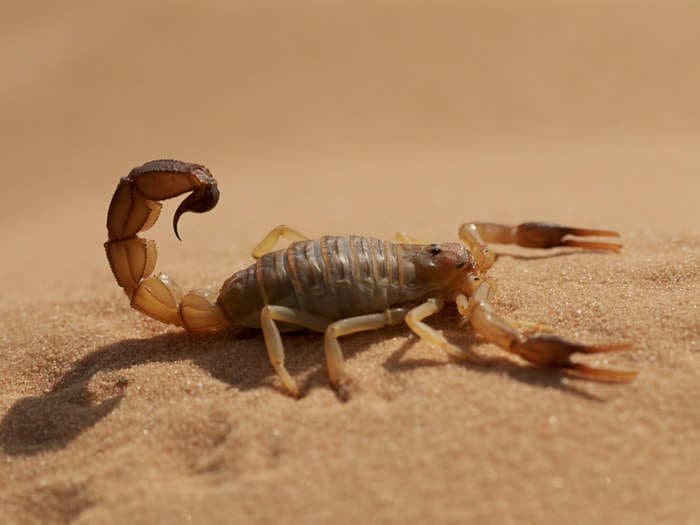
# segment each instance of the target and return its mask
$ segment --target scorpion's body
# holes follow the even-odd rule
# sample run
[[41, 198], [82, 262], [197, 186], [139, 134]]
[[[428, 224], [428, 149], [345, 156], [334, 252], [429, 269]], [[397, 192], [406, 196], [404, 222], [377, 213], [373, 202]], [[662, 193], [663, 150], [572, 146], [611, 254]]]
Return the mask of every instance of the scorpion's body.
[[[234, 274], [223, 284], [217, 301], [236, 325], [260, 328], [260, 311], [266, 305], [284, 306], [334, 320], [385, 311], [394, 307], [419, 304], [428, 297], [444, 291], [445, 283], [440, 280], [421, 278], [421, 267], [416, 267], [415, 261], [417, 254], [424, 252], [426, 247], [422, 245], [396, 243], [379, 239], [356, 236], [325, 236], [319, 239], [294, 242], [288, 248], [264, 254], [251, 266]], [[473, 260], [463, 246], [457, 243], [448, 243], [447, 250], [452, 250], [462, 258], [464, 273], [473, 270]]]
[[[526, 336], [517, 330], [518, 324], [504, 320], [492, 311], [493, 282], [485, 275], [496, 259], [483, 240], [541, 248], [568, 246], [617, 251], [621, 245], [567, 238], [571, 235], [617, 236], [616, 232], [565, 227], [546, 223], [527, 223], [514, 227], [495, 224], [467, 223], [458, 230], [461, 243], [432, 244], [413, 242], [392, 242], [360, 236], [328, 236], [313, 240], [286, 226], [275, 227], [252, 252], [257, 261], [249, 267], [233, 274], [222, 286], [218, 298], [201, 289], [184, 294], [173, 280], [161, 273], [151, 277], [157, 258], [155, 243], [135, 235], [153, 226], [162, 207], [158, 201], [192, 192], [178, 207], [173, 223], [176, 235], [178, 218], [186, 211], [205, 212], [215, 207], [219, 197], [216, 181], [204, 166], [171, 160], [158, 160], [133, 169], [118, 185], [108, 211], [106, 253], [116, 279], [129, 298], [133, 307], [158, 320], [182, 326], [193, 332], [206, 332], [236, 326], [261, 327], [271, 363], [289, 393], [298, 394], [296, 384], [284, 366], [284, 350], [279, 330], [305, 328], [325, 333], [325, 349], [330, 380], [342, 393], [347, 382], [338, 336], [404, 322], [423, 340], [455, 357], [482, 364], [482, 357], [449, 343], [443, 335], [422, 321], [440, 310], [446, 301], [455, 302], [459, 311], [485, 339], [534, 364], [559, 369], [590, 379], [627, 382], [635, 373], [592, 368], [569, 360], [571, 354], [605, 352], [620, 349], [625, 345], [582, 346], [551, 335]], [[271, 250], [281, 236], [293, 241], [286, 250]]]

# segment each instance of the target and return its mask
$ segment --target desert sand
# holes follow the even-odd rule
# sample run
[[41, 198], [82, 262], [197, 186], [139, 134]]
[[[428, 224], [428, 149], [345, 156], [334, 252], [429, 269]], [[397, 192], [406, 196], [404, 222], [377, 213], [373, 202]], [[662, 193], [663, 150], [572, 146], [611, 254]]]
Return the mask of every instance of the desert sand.
[[[257, 8], [242, 2], [120, 2], [116, 5], [80, 1], [45, 5], [11, 2], [0, 20], [0, 116], [3, 190], [0, 194], [0, 284], [0, 521], [4, 523], [552, 523], [700, 524], [700, 67], [700, 9], [694, 2], [574, 3], [566, 8], [535, 2], [423, 3], [270, 2]], [[494, 247], [500, 256], [491, 274], [500, 282], [495, 306], [506, 318], [549, 323], [561, 335], [586, 343], [631, 342], [631, 350], [584, 360], [597, 366], [640, 371], [636, 380], [626, 385], [596, 384], [527, 366], [481, 341], [451, 308], [429, 321], [456, 343], [502, 360], [487, 368], [457, 362], [419, 341], [405, 325], [346, 337], [341, 342], [356, 390], [343, 404], [328, 386], [320, 335], [304, 333], [285, 335], [288, 367], [302, 389], [300, 400], [285, 395], [268, 362], [261, 334], [253, 332], [192, 336], [133, 312], [109, 271], [103, 248], [107, 205], [118, 180], [135, 166], [158, 157], [204, 163], [217, 177], [222, 194], [218, 207], [209, 214], [182, 217], [179, 243], [169, 230], [173, 202], [146, 237], [158, 240], [159, 267], [186, 288], [213, 287], [251, 262], [250, 250], [271, 227], [285, 222], [312, 236], [354, 233], [389, 238], [399, 229], [425, 239], [455, 240], [458, 225], [470, 219], [511, 223], [538, 219], [621, 231], [624, 247], [620, 254]]]

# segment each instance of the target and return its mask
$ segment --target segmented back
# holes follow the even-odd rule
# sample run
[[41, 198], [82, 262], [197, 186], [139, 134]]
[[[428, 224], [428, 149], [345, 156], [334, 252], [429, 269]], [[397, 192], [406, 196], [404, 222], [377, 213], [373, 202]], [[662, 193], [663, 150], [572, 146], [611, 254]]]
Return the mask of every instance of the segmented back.
[[318, 239], [292, 243], [288, 248], [263, 255], [254, 265], [233, 275], [222, 287], [219, 302], [234, 320], [251, 313], [249, 321], [242, 324], [255, 326], [257, 312], [266, 304], [286, 306], [322, 316], [329, 319], [337, 319], [382, 311], [393, 306], [418, 300], [431, 290], [430, 283], [417, 284], [413, 264], [408, 256], [414, 247], [382, 240], [357, 236], [328, 236]]

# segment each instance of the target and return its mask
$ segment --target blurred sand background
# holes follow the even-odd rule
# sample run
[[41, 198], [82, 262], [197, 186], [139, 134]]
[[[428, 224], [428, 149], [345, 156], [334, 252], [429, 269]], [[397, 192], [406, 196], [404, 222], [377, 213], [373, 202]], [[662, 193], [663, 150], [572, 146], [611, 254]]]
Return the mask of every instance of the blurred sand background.
[[[82, 2], [61, 3], [5, 2], [0, 9], [0, 155], [5, 165], [0, 203], [2, 314], [0, 322], [0, 520], [4, 523], [491, 523], [700, 523], [700, 227], [700, 6], [694, 2], [573, 2], [566, 8], [543, 2], [285, 2]], [[183, 217], [180, 244], [168, 230], [173, 204], [148, 236], [159, 241], [159, 267], [186, 287], [217, 286], [232, 272], [249, 264], [249, 249], [273, 226], [285, 222], [310, 235], [354, 233], [387, 237], [400, 229], [428, 239], [453, 240], [459, 223], [473, 219], [513, 223], [534, 219], [621, 230], [626, 247], [620, 255], [557, 252], [562, 256], [505, 247], [493, 273], [500, 281], [497, 309], [509, 318], [549, 322], [561, 334], [586, 342], [631, 341], [634, 349], [590, 363], [640, 371], [638, 380], [627, 386], [596, 385], [527, 368], [513, 358], [488, 370], [457, 363], [417, 341], [405, 326], [347, 337], [341, 341], [358, 392], [345, 404], [327, 387], [321, 337], [304, 333], [285, 337], [289, 368], [303, 389], [300, 401], [284, 395], [270, 369], [261, 335], [191, 337], [132, 312], [110, 273], [103, 251], [106, 207], [119, 178], [146, 160], [166, 157], [205, 163], [218, 179], [223, 197], [212, 214]], [[496, 356], [495, 347], [478, 342], [449, 310], [431, 322], [456, 342]]]

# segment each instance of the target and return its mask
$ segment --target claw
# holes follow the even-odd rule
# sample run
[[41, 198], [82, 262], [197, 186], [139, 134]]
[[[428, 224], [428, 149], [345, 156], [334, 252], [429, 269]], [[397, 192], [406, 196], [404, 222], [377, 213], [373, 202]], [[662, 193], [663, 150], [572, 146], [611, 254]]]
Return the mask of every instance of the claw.
[[571, 361], [570, 357], [574, 354], [579, 353], [590, 354], [612, 352], [626, 349], [631, 346], [626, 343], [606, 345], [585, 345], [571, 342], [557, 336], [543, 334], [530, 337], [517, 342], [513, 346], [513, 351], [534, 365], [560, 369], [576, 376], [596, 381], [611, 382], [628, 382], [636, 377], [637, 372], [629, 371], [619, 371], [595, 368]]
[[596, 241], [590, 241], [575, 239], [563, 239], [567, 236], [575, 236], [584, 237], [588, 236], [607, 237], [619, 237], [619, 233], [609, 230], [589, 229], [568, 227], [552, 223], [538, 222], [529, 222], [518, 225], [515, 234], [517, 244], [524, 247], [539, 248], [550, 248], [559, 246], [576, 247], [598, 250], [620, 251], [621, 244]]

